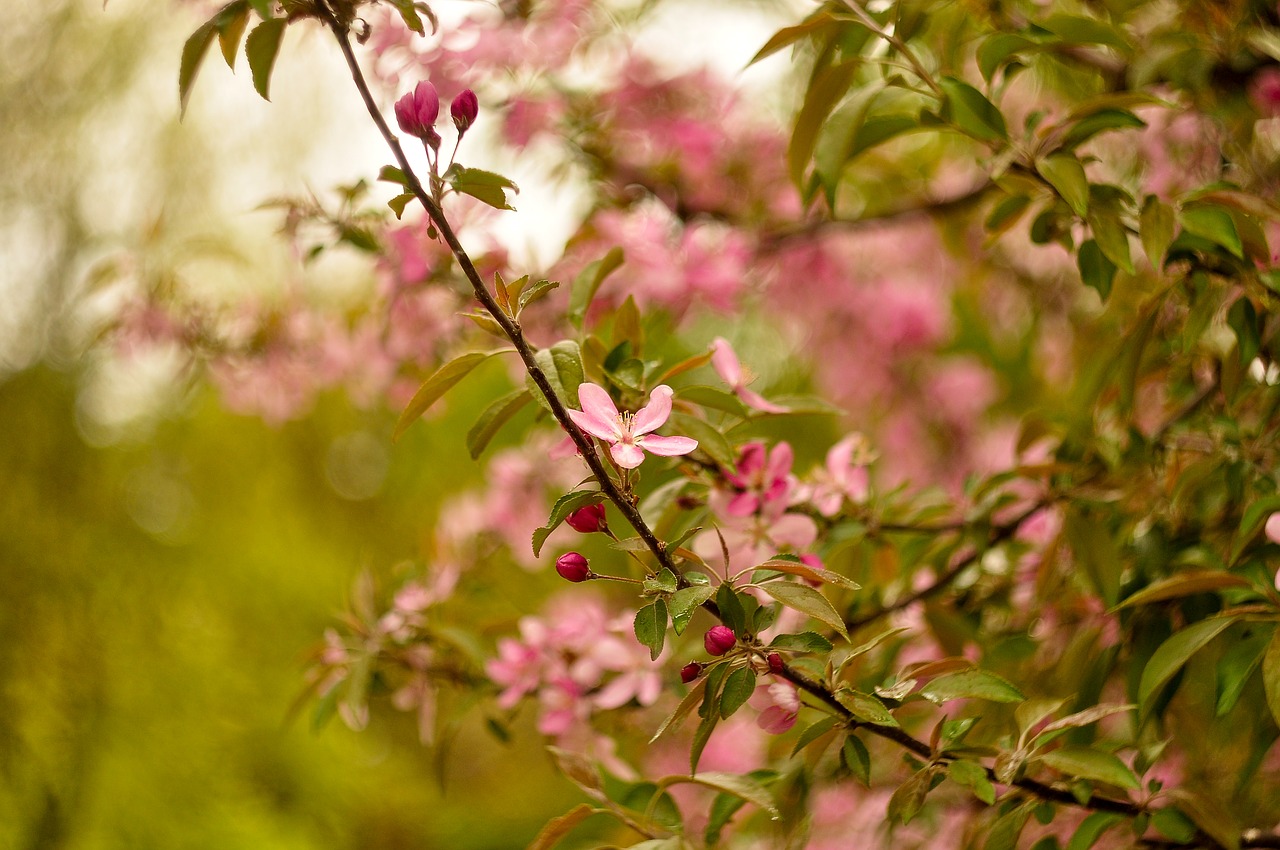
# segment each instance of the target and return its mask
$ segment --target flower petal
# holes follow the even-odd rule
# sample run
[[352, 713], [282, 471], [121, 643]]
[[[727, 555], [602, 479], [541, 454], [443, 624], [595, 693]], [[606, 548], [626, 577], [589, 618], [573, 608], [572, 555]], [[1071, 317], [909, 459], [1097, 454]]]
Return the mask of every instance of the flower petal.
[[803, 550], [808, 548], [815, 540], [817, 536], [817, 526], [811, 518], [802, 514], [794, 513], [785, 513], [769, 526], [768, 533], [771, 540], [780, 547], [790, 547], [796, 550]]
[[645, 450], [653, 454], [663, 456], [677, 456], [687, 454], [695, 450], [699, 444], [696, 439], [680, 436], [662, 436], [649, 434], [636, 440], [637, 444]]
[[613, 458], [618, 465], [625, 469], [633, 469], [641, 465], [644, 459], [644, 453], [639, 445], [618, 442], [612, 445], [610, 449]]
[[762, 396], [744, 387], [737, 387], [734, 392], [747, 406], [766, 413], [777, 414], [789, 413], [791, 409], [770, 402]]
[[580, 427], [597, 437], [613, 442], [621, 439], [622, 435], [618, 410], [607, 392], [602, 387], [585, 381], [578, 387], [578, 395], [582, 411], [586, 418], [573, 417], [570, 410], [571, 417]]
[[717, 337], [713, 342], [712, 347], [711, 364], [719, 376], [731, 387], [736, 388], [742, 385], [742, 375], [740, 362], [728, 341], [721, 337]]
[[652, 390], [649, 403], [636, 413], [631, 424], [631, 433], [637, 436], [647, 434], [655, 430], [668, 420], [671, 411], [673, 391], [668, 385], [660, 385]]

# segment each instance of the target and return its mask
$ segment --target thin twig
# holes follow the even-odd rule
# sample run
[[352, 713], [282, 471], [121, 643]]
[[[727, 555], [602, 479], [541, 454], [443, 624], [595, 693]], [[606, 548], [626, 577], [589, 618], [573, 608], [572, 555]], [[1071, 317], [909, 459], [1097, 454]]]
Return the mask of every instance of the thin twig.
[[944, 92], [906, 43], [895, 35], [883, 30], [871, 15], [866, 12], [857, 0], [843, 0], [844, 4], [858, 19], [861, 23], [879, 37], [885, 40], [899, 52], [906, 59], [920, 79], [926, 83], [934, 93], [940, 97], [944, 97]]

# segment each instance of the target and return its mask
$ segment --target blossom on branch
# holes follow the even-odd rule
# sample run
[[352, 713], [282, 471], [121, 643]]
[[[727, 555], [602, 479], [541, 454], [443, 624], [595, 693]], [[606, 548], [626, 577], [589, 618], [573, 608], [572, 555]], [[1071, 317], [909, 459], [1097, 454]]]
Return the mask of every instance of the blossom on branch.
[[730, 387], [732, 393], [748, 406], [763, 412], [776, 414], [789, 412], [788, 408], [774, 404], [757, 393], [748, 389], [746, 385], [750, 382], [751, 376], [744, 371], [736, 354], [728, 341], [719, 337], [713, 341], [712, 348], [711, 363], [716, 372]]
[[396, 103], [394, 109], [399, 128], [405, 133], [419, 138], [434, 148], [440, 145], [440, 137], [434, 126], [439, 114], [440, 102], [436, 87], [430, 82], [425, 80], [418, 83], [414, 91], [401, 97]]
[[645, 451], [662, 456], [676, 456], [688, 454], [697, 448], [698, 442], [692, 438], [677, 436], [661, 436], [651, 433], [667, 421], [671, 411], [673, 390], [664, 384], [651, 391], [649, 404], [634, 413], [620, 413], [606, 390], [596, 384], [582, 383], [578, 391], [581, 410], [567, 410], [575, 424], [585, 432], [610, 444], [610, 452], [615, 462], [624, 469], [634, 469], [643, 462]]

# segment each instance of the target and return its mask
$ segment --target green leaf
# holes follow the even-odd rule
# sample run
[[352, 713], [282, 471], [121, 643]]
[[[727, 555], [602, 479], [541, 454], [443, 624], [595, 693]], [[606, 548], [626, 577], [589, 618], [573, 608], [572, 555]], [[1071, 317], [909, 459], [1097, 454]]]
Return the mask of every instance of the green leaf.
[[708, 678], [703, 677], [695, 683], [676, 708], [660, 725], [650, 740], [650, 744], [654, 743], [667, 731], [678, 727], [681, 722], [704, 697]]
[[1124, 788], [1136, 790], [1140, 787], [1140, 783], [1127, 766], [1113, 754], [1086, 747], [1065, 747], [1039, 755], [1037, 760], [1056, 770], [1071, 776], [1102, 782]]
[[841, 720], [838, 716], [827, 716], [813, 723], [801, 731], [793, 748], [791, 754], [793, 756], [812, 743], [832, 731]]
[[740, 638], [744, 636], [746, 625], [746, 614], [742, 601], [729, 584], [725, 583], [719, 586], [716, 595], [716, 602], [722, 622], [733, 631]]
[[179, 75], [180, 111], [184, 114], [189, 100], [192, 85], [216, 33], [216, 16], [197, 29], [186, 41], [182, 52]]
[[1242, 294], [1230, 307], [1227, 314], [1227, 323], [1236, 336], [1241, 365], [1246, 366], [1253, 361], [1261, 347], [1261, 336], [1257, 314], [1252, 302], [1247, 296]]
[[1144, 202], [1140, 218], [1140, 235], [1144, 250], [1153, 267], [1160, 271], [1163, 267], [1164, 257], [1173, 239], [1176, 221], [1172, 208], [1154, 195], [1148, 195]]
[[637, 612], [634, 622], [635, 635], [638, 641], [649, 648], [652, 660], [656, 660], [661, 653], [664, 645], [668, 616], [665, 602], [660, 598], [651, 604], [642, 608]]
[[1246, 685], [1262, 662], [1272, 636], [1264, 632], [1252, 636], [1233, 645], [1224, 651], [1217, 667], [1218, 693], [1215, 715], [1220, 718], [1226, 715], [1235, 707]]
[[1237, 850], [1240, 846], [1240, 828], [1231, 814], [1221, 803], [1197, 791], [1184, 787], [1168, 789], [1167, 795], [1174, 800], [1179, 809], [1185, 814], [1202, 830], [1227, 850]]
[[560, 286], [559, 281], [544, 280], [540, 280], [531, 287], [521, 292], [518, 297], [517, 302], [516, 317], [520, 315], [521, 311], [531, 303], [544, 297], [552, 291]]
[[867, 115], [857, 128], [845, 157], [846, 161], [890, 139], [921, 126], [918, 116], [902, 114], [885, 114], [883, 115]]
[[776, 559], [770, 559], [756, 568], [760, 570], [771, 570], [798, 576], [811, 581], [815, 581], [826, 584], [833, 584], [851, 590], [859, 590], [861, 586], [844, 576], [831, 570], [815, 568], [799, 561]]
[[604, 494], [594, 489], [584, 489], [570, 492], [558, 498], [551, 510], [547, 524], [533, 532], [533, 549], [535, 556], [540, 556], [540, 551], [547, 537], [575, 511], [587, 506], [604, 502]]
[[1178, 843], [1189, 844], [1193, 841], [1196, 833], [1196, 825], [1175, 807], [1166, 807], [1153, 811], [1152, 824], [1158, 832]]
[[593, 815], [604, 810], [596, 808], [586, 803], [582, 803], [563, 815], [552, 819], [546, 823], [533, 841], [527, 846], [526, 850], [551, 850], [565, 836], [584, 820]]
[[735, 464], [736, 453], [732, 446], [720, 431], [702, 419], [682, 413], [672, 413], [669, 419], [670, 424], [669, 431], [674, 434], [690, 437], [698, 441], [698, 448], [722, 466], [732, 470]]
[[775, 818], [779, 817], [779, 812], [771, 795], [760, 783], [748, 776], [719, 772], [706, 772], [701, 774], [686, 776], [669, 776], [661, 778], [657, 784], [660, 792], [676, 784], [698, 784], [739, 798], [760, 808]]
[[1046, 725], [1035, 737], [1036, 745], [1041, 746], [1057, 737], [1056, 733], [1061, 733], [1074, 728], [1078, 728], [1090, 725], [1108, 716], [1133, 710], [1138, 706], [1130, 704], [1101, 704], [1072, 714], [1054, 721]]
[[455, 191], [471, 196], [494, 208], [504, 210], [514, 210], [507, 198], [507, 190], [517, 195], [519, 190], [515, 183], [501, 175], [480, 169], [467, 168], [454, 164], [446, 171], [444, 178]]
[[513, 391], [499, 398], [488, 406], [469, 431], [467, 437], [467, 445], [470, 456], [473, 460], [478, 458], [498, 431], [520, 410], [532, 400], [532, 396], [526, 388]]
[[669, 601], [670, 613], [676, 635], [682, 634], [692, 616], [693, 612], [715, 594], [715, 590], [708, 586], [694, 586], [678, 590], [674, 593]]
[[846, 738], [841, 751], [841, 756], [845, 765], [850, 771], [866, 788], [870, 788], [870, 774], [871, 766], [870, 755], [864, 743], [855, 734], [849, 734]]
[[1002, 114], [981, 92], [964, 82], [952, 77], [944, 77], [938, 82], [946, 95], [943, 117], [963, 132], [981, 141], [992, 143], [1006, 141], [1008, 137], [1006, 124]]
[[250, 67], [254, 88], [262, 98], [269, 101], [269, 93], [270, 79], [288, 20], [284, 18], [263, 20], [249, 35], [245, 44], [246, 57]]
[[1146, 123], [1129, 110], [1108, 108], [1084, 116], [1070, 126], [1063, 138], [1062, 145], [1064, 149], [1073, 149], [1099, 134], [1107, 131], [1125, 129], [1138, 129], [1146, 127]]
[[218, 16], [218, 37], [221, 50], [225, 61], [228, 67], [234, 70], [239, 45], [248, 21], [249, 11], [247, 0], [239, 0], [230, 4], [221, 11]]
[[691, 773], [696, 773], [698, 764], [702, 753], [709, 739], [720, 719], [719, 711], [715, 704], [716, 695], [708, 688], [703, 708], [709, 708], [695, 732], [690, 751], [690, 765]]
[[388, 0], [396, 8], [407, 27], [414, 32], [420, 35], [425, 35], [425, 28], [414, 2], [414, 0]]
[[975, 762], [962, 759], [951, 762], [948, 766], [948, 777], [964, 787], [971, 789], [980, 800], [988, 805], [994, 805], [996, 798], [995, 790], [987, 775], [986, 768]]
[[805, 171], [813, 155], [819, 133], [828, 117], [848, 92], [862, 63], [860, 59], [853, 59], [823, 70], [813, 81], [807, 91], [793, 130], [787, 156], [790, 174], [796, 186], [803, 186]]
[[1106, 22], [1096, 19], [1066, 14], [1055, 14], [1042, 21], [1037, 22], [1038, 26], [1056, 35], [1065, 42], [1073, 44], [1096, 44], [1111, 47], [1123, 53], [1130, 53], [1132, 48], [1121, 31]]
[[895, 790], [888, 803], [886, 813], [889, 821], [899, 821], [904, 824], [909, 823], [922, 808], [927, 795], [931, 791], [935, 768], [931, 766], [916, 772]]
[[443, 365], [423, 383], [399, 417], [393, 432], [393, 440], [398, 440], [401, 435], [439, 399], [480, 364], [493, 355], [510, 351], [510, 349], [503, 349], [498, 351], [466, 353]]
[[1277, 629], [1265, 653], [1262, 664], [1263, 682], [1268, 706], [1276, 723], [1280, 726], [1280, 629]]
[[830, 641], [818, 633], [812, 631], [795, 634], [779, 634], [770, 642], [770, 647], [818, 653], [830, 652], [833, 647]]
[[928, 683], [920, 692], [922, 696], [937, 704], [941, 704], [951, 700], [965, 698], [974, 698], [1003, 703], [1022, 702], [1027, 698], [1014, 686], [1004, 679], [992, 673], [974, 669], [939, 676]]
[[1184, 229], [1191, 234], [1207, 239], [1221, 246], [1238, 258], [1244, 259], [1243, 244], [1234, 222], [1226, 211], [1216, 206], [1187, 205], [1183, 207], [1179, 216]]
[[997, 204], [984, 222], [984, 226], [987, 231], [993, 234], [1003, 233], [1014, 225], [1018, 221], [1029, 206], [1030, 200], [1026, 195], [1009, 195]]
[[1020, 835], [1031, 814], [1032, 806], [1028, 804], [1023, 804], [1006, 812], [999, 817], [991, 827], [987, 840], [984, 846], [984, 850], [1015, 850]]
[[757, 674], [749, 667], [742, 667], [731, 673], [727, 678], [721, 698], [720, 713], [722, 718], [726, 719], [740, 708], [755, 691], [757, 680]]
[[1083, 167], [1075, 156], [1065, 153], [1059, 153], [1039, 160], [1036, 164], [1037, 170], [1068, 204], [1077, 215], [1083, 217], [1087, 214], [1089, 198], [1089, 184]]
[[1264, 497], [1252, 502], [1243, 514], [1240, 526], [1237, 530], [1232, 547], [1229, 563], [1234, 563], [1248, 544], [1263, 528], [1266, 520], [1273, 512], [1280, 511], [1280, 494]]
[[1220, 571], [1191, 571], [1170, 577], [1147, 587], [1127, 598], [1116, 606], [1114, 610], [1210, 592], [1216, 590], [1232, 588], [1248, 588], [1253, 587], [1249, 581], [1239, 576]]
[[775, 33], [757, 52], [747, 64], [751, 65], [769, 56], [786, 47], [805, 39], [822, 30], [836, 25], [836, 19], [829, 14], [821, 13], [810, 17], [800, 24], [784, 28]]
[[1072, 511], [1067, 517], [1064, 528], [1070, 547], [1093, 584], [1094, 588], [1108, 605], [1115, 605], [1119, 593], [1121, 565], [1115, 545], [1106, 526], [1096, 518]]
[[[535, 352], [534, 359], [562, 403], [567, 406], [576, 408], [578, 404], [577, 390], [579, 386], [585, 379], [580, 349], [577, 342], [570, 340], [561, 340], [550, 347]], [[526, 384], [535, 399], [542, 407], [550, 412], [550, 405], [530, 376], [526, 378]]]
[[1127, 231], [1122, 221], [1117, 207], [1114, 201], [1100, 197], [1096, 186], [1091, 188], [1089, 213], [1086, 218], [1096, 241], [1103, 254], [1120, 269], [1131, 275], [1135, 272], [1130, 253]]
[[664, 568], [656, 575], [646, 578], [642, 583], [643, 592], [654, 594], [672, 594], [677, 590], [678, 581], [674, 573], [670, 569]]
[[1115, 264], [1103, 254], [1095, 240], [1091, 239], [1084, 242], [1078, 251], [1077, 260], [1082, 282], [1096, 290], [1104, 303], [1108, 299], [1117, 270]]
[[577, 276], [572, 285], [569, 307], [567, 317], [576, 327], [581, 328], [585, 316], [595, 296], [605, 279], [622, 265], [624, 260], [624, 251], [618, 247], [614, 247], [602, 258], [587, 265]]
[[835, 695], [837, 699], [858, 721], [875, 725], [890, 727], [899, 727], [898, 722], [879, 699], [872, 695], [846, 688], [839, 688]]
[[1014, 33], [1000, 32], [987, 37], [978, 48], [976, 57], [981, 74], [987, 82], [991, 81], [999, 67], [1011, 57], [1022, 51], [1038, 49], [1041, 45], [1024, 36]]
[[761, 590], [785, 606], [806, 614], [833, 628], [848, 640], [848, 634], [842, 618], [828, 599], [810, 586], [789, 582], [768, 582], [761, 586]]
[[407, 188], [409, 187], [409, 180], [406, 174], [400, 169], [394, 166], [389, 165], [385, 165], [379, 170], [378, 181], [394, 183]]
[[408, 204], [413, 201], [417, 196], [410, 192], [408, 193], [403, 193], [394, 197], [387, 202], [388, 207], [395, 213], [397, 220], [401, 219], [404, 211]]
[[1176, 675], [1193, 655], [1239, 619], [1234, 616], [1202, 620], [1176, 633], [1163, 642], [1150, 659], [1142, 674], [1139, 686], [1139, 702], [1144, 713], [1160, 688]]
[[1119, 813], [1101, 812], [1093, 812], [1081, 822], [1067, 845], [1066, 850], [1089, 850], [1107, 830], [1125, 821], [1125, 817]]

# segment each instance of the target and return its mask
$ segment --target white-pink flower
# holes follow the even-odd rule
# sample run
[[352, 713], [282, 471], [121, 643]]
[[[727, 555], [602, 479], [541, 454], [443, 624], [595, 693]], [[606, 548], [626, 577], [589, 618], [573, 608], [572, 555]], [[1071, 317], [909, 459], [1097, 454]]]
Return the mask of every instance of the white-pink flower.
[[869, 493], [869, 479], [867, 465], [873, 457], [864, 437], [859, 434], [854, 434], [834, 445], [828, 453], [824, 469], [816, 471], [812, 477], [812, 484], [805, 496], [823, 516], [833, 516], [840, 511], [846, 499], [856, 504], [865, 502]]
[[728, 341], [718, 337], [713, 342], [712, 347], [711, 364], [720, 377], [729, 385], [732, 392], [746, 405], [766, 413], [789, 413], [788, 408], [774, 404], [747, 388], [750, 378], [746, 375], [736, 354]]
[[673, 390], [664, 384], [654, 388], [650, 395], [650, 403], [635, 413], [620, 413], [606, 390], [595, 384], [583, 382], [579, 387], [578, 394], [582, 411], [569, 409], [568, 413], [576, 425], [587, 433], [609, 444], [612, 457], [620, 467], [627, 469], [637, 468], [643, 461], [645, 451], [662, 456], [677, 456], [687, 454], [697, 448], [697, 440], [680, 436], [662, 436], [651, 433], [668, 420], [671, 413]]

